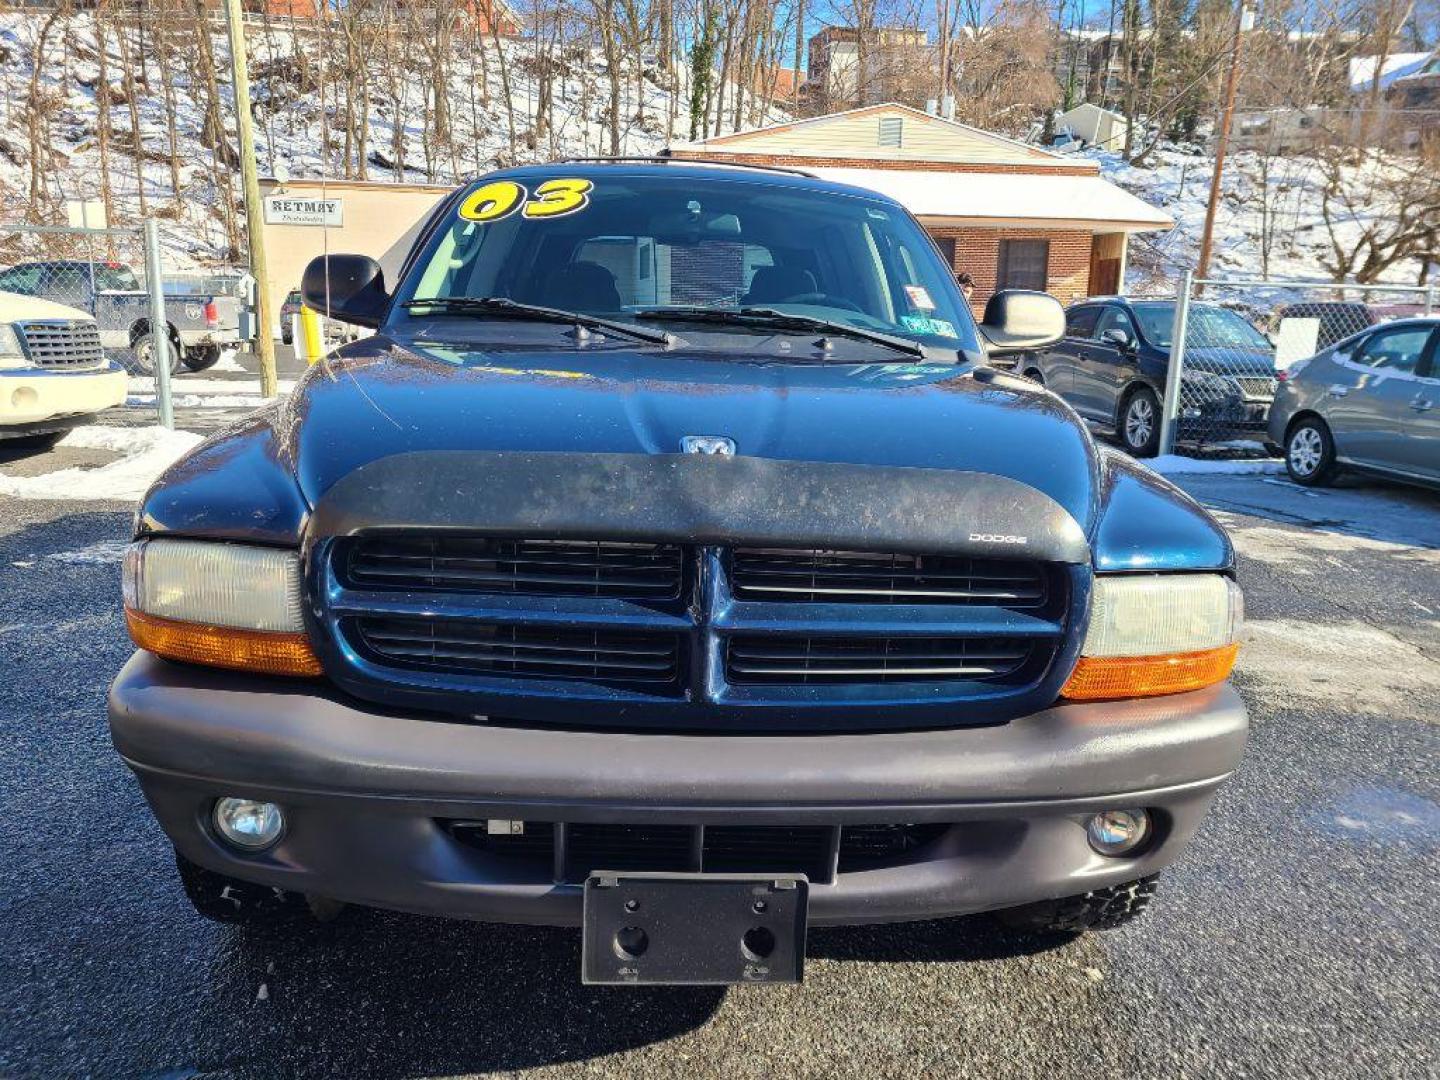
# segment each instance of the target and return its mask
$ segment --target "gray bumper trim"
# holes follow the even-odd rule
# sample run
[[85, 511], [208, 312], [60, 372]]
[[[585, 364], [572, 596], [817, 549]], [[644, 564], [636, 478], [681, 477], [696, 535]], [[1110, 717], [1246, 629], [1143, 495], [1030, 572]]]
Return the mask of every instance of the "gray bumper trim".
[[1150, 700], [1059, 705], [1008, 723], [985, 727], [846, 735], [684, 735], [561, 730], [404, 717], [332, 696], [323, 684], [295, 683], [172, 664], [138, 652], [113, 683], [108, 706], [117, 750], [136, 768], [194, 777], [243, 789], [428, 800], [646, 809], [721, 808], [732, 816], [809, 807], [872, 814], [875, 808], [1082, 799], [1120, 792], [1164, 789], [1224, 777], [1239, 763], [1249, 727], [1244, 705], [1229, 685]]

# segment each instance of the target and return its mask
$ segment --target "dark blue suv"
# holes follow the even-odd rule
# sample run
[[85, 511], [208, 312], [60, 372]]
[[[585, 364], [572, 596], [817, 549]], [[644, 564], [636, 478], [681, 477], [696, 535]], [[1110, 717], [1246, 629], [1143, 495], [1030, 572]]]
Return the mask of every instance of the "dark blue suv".
[[[1153, 456], [1159, 448], [1161, 409], [1170, 357], [1175, 301], [1133, 300], [1122, 297], [1095, 297], [1067, 309], [1065, 338], [1054, 346], [1025, 355], [1016, 369], [1060, 395], [1082, 416], [1115, 431], [1127, 449], [1136, 456]], [[1270, 341], [1241, 315], [1217, 305], [1196, 302], [1190, 307], [1184, 379], [1192, 392], [1183, 393], [1177, 438], [1254, 436], [1265, 431], [1269, 407], [1275, 393], [1274, 351]]]
[[724, 983], [799, 979], [807, 926], [898, 921], [1003, 909], [1008, 922], [1066, 933], [1119, 926], [1147, 908], [1159, 873], [1184, 850], [1246, 743], [1246, 707], [1229, 684], [1243, 608], [1229, 538], [1204, 508], [1120, 451], [1100, 446], [1057, 397], [986, 362], [1058, 341], [1063, 311], [1044, 294], [998, 292], [977, 325], [932, 242], [903, 206], [873, 193], [776, 170], [658, 161], [560, 164], [510, 170], [469, 184], [438, 205], [394, 281], [366, 255], [321, 257], [303, 275], [305, 305], [374, 331], [314, 364], [287, 399], [200, 445], [157, 481], [142, 503], [125, 570], [125, 618], [138, 648], [110, 689], [111, 734], [174, 846], [181, 883], [199, 913], [228, 923], [336, 912], [342, 902], [487, 921], [582, 927], [582, 977], [591, 982]]

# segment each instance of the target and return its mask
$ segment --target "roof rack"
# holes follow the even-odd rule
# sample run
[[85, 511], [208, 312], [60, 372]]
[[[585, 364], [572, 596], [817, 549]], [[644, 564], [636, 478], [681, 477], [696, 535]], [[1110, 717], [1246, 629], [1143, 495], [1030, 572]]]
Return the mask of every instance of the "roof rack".
[[815, 173], [798, 168], [776, 165], [742, 162], [713, 158], [676, 157], [666, 151], [653, 155], [615, 156], [583, 156], [560, 159], [556, 164], [572, 164], [585, 163], [606, 164], [610, 163], [685, 164], [720, 166], [773, 172], [799, 176], [812, 179], [820, 179]]

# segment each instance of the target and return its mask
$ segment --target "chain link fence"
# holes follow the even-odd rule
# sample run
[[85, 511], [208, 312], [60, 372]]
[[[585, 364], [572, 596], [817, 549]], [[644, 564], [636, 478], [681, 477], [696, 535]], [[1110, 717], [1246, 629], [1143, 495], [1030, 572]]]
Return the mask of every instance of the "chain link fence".
[[[12, 325], [18, 355], [10, 361], [39, 369], [64, 368], [76, 372], [120, 365], [130, 374], [132, 391], [138, 379], [152, 382], [160, 423], [173, 427], [170, 378], [187, 371], [202, 371], [219, 361], [223, 350], [244, 341], [253, 286], [248, 274], [226, 271], [167, 274], [153, 219], [140, 228], [83, 228], [0, 223], [0, 293], [7, 293], [4, 320]], [[76, 309], [72, 319], [50, 305]]]
[[[1366, 286], [1338, 283], [1196, 279], [1187, 273], [1175, 299], [1132, 302], [1141, 337], [1169, 351], [1159, 439], [1161, 453], [1242, 443], [1254, 445], [1267, 444], [1269, 412], [1279, 380], [1291, 365], [1370, 327], [1389, 320], [1440, 311], [1440, 297], [1434, 287]], [[1125, 428], [1153, 423], [1153, 417], [1139, 415], [1137, 399], [1130, 399], [1119, 420]]]

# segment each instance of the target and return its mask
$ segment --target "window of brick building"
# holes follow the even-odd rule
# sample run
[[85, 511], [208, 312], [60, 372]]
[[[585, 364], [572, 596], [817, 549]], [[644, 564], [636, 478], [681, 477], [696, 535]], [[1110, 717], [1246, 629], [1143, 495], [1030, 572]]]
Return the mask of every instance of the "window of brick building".
[[936, 237], [934, 240], [943, 260], [948, 268], [953, 271], [956, 266], [956, 239], [952, 237]]
[[1042, 239], [1007, 239], [1000, 241], [997, 280], [997, 289], [1024, 289], [1042, 291], [1046, 289], [1048, 275], [1049, 241]]

